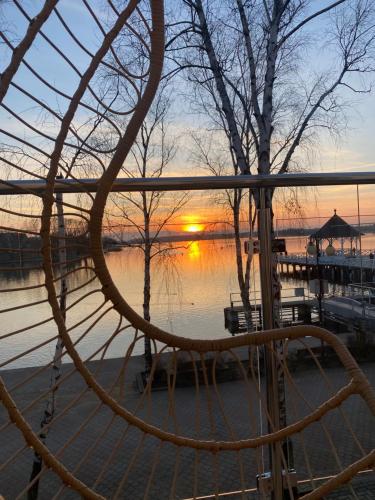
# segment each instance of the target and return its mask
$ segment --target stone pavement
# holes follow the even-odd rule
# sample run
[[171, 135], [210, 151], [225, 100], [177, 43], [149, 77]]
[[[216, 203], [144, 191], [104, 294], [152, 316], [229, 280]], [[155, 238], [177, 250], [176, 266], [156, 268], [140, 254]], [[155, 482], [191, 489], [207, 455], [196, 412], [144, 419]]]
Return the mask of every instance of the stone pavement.
[[337, 492], [333, 493], [326, 497], [329, 500], [345, 500], [353, 498], [358, 498], [358, 500], [374, 500], [375, 496], [375, 479], [365, 478], [366, 479], [357, 480], [353, 482], [353, 488], [355, 496], [354, 496], [352, 491], [346, 487], [340, 488]]
[[[55, 454], [64, 444], [70, 444], [60, 457], [69, 470], [79, 467], [78, 478], [97, 489], [99, 493], [108, 498], [113, 497], [125, 470], [131, 469], [117, 498], [137, 500], [145, 497], [146, 491], [150, 500], [191, 498], [194, 494], [194, 483], [197, 484], [199, 496], [215, 494], [215, 481], [219, 484], [219, 492], [233, 492], [241, 488], [237, 452], [221, 452], [215, 461], [210, 453], [199, 452], [199, 468], [194, 467], [196, 454], [193, 450], [177, 447], [168, 443], [162, 444], [151, 436], [145, 437], [137, 428], [131, 427], [101, 404], [91, 391], [87, 391], [77, 404], [73, 404], [53, 426], [48, 436], [48, 445]], [[167, 391], [153, 392], [137, 414], [152, 424], [188, 436], [196, 436], [197, 400], [199, 400], [200, 438], [231, 439], [227, 424], [223, 417], [219, 402], [211, 388], [214, 422], [210, 421], [206, 408], [206, 396], [203, 386], [198, 397], [194, 387], [175, 389], [174, 412], [168, 406]], [[299, 478], [307, 478], [308, 465], [316, 478], [336, 473], [338, 468], [331, 444], [335, 445], [343, 467], [362, 456], [339, 411], [332, 411], [318, 423], [312, 425], [293, 440], [295, 465]], [[219, 384], [220, 397], [238, 438], [255, 436], [259, 430], [250, 426], [247, 400], [251, 391], [241, 380]], [[6, 500], [15, 498], [27, 484], [31, 469], [32, 450], [25, 448], [0, 475], [0, 492]], [[342, 406], [362, 447], [368, 452], [375, 444], [374, 420], [360, 398], [354, 396]], [[308, 369], [293, 374], [294, 381], [309, 403], [315, 407], [327, 397], [321, 377], [316, 370]], [[352, 490], [343, 489], [326, 498], [333, 499], [375, 499], [374, 475], [360, 478], [353, 483]], [[136, 373], [142, 369], [142, 359], [134, 357], [127, 373], [125, 396], [120, 401], [129, 410], [135, 409], [141, 397], [132, 384]], [[86, 387], [79, 375], [75, 374], [58, 390], [58, 407], [62, 408], [74, 402], [75, 396]], [[20, 433], [13, 425], [1, 433], [0, 462], [7, 460], [22, 444]], [[27, 389], [13, 394], [19, 406], [24, 407], [48, 386], [46, 375], [36, 377], [27, 385]], [[241, 456], [244, 466], [245, 488], [255, 487], [256, 457], [253, 450], [243, 450]], [[51, 499], [60, 490], [61, 484], [56, 475], [49, 471], [44, 474], [40, 484], [40, 499]], [[122, 360], [104, 361], [98, 380], [107, 388], [121, 367]], [[310, 411], [305, 402], [292, 397], [291, 389], [288, 393], [289, 422]], [[6, 383], [12, 385], [31, 373], [33, 368], [0, 372]], [[344, 385], [343, 371], [338, 367], [325, 369], [333, 388]], [[26, 414], [30, 422], [37, 430], [44, 405], [42, 400]], [[375, 385], [375, 364], [361, 366], [371, 383]], [[79, 496], [65, 487], [58, 498], [75, 499]], [[253, 493], [227, 495], [222, 498], [257, 498]], [[7, 422], [7, 414], [0, 408], [0, 427]], [[177, 475], [176, 490], [171, 492], [174, 474]], [[85, 466], [80, 467], [80, 460], [87, 453]], [[85, 424], [86, 419], [96, 411], [95, 417]], [[72, 367], [64, 364], [64, 374]], [[89, 368], [95, 369], [95, 361]], [[310, 458], [307, 465], [305, 455]], [[108, 465], [102, 472], [103, 464]], [[261, 421], [257, 418], [257, 428]]]

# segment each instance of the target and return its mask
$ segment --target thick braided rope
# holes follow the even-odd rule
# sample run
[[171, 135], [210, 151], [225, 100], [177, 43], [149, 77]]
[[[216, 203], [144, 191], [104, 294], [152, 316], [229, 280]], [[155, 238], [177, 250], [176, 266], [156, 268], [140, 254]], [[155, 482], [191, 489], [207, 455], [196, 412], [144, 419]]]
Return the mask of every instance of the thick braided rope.
[[[375, 394], [363, 373], [344, 345], [334, 335], [327, 331], [319, 328], [308, 326], [303, 326], [246, 335], [238, 337], [209, 341], [196, 340], [192, 341], [192, 348], [196, 347], [199, 352], [216, 351], [247, 345], [261, 345], [274, 340], [302, 338], [309, 335], [323, 340], [334, 349], [346, 369], [352, 378], [351, 382], [309, 415], [298, 421], [276, 432], [255, 438], [233, 441], [208, 441], [192, 439], [166, 432], [145, 422], [123, 408], [96, 382], [94, 378], [84, 365], [77, 367], [88, 385], [93, 389], [99, 398], [117, 414], [144, 432], [164, 441], [168, 441], [178, 446], [189, 447], [195, 449], [201, 449], [217, 453], [223, 450], [239, 450], [249, 448], [255, 448], [281, 440], [303, 430], [310, 424], [318, 421], [329, 411], [337, 407], [352, 394], [360, 394], [367, 403], [373, 415], [375, 416]], [[18, 426], [28, 444], [36, 449], [42, 456], [46, 464], [55, 470], [63, 480], [79, 491], [87, 493], [87, 487], [71, 475], [40, 441], [24, 419], [9, 395], [3, 383], [0, 383], [0, 395], [12, 419]], [[372, 451], [318, 488], [305, 498], [319, 498], [320, 494], [327, 493], [344, 484], [360, 471], [375, 464], [375, 451]], [[191, 340], [176, 338], [176, 344], [180, 340]], [[101, 498], [98, 496], [93, 496], [89, 498]]]
[[[139, 1], [131, 0], [126, 8], [120, 13], [114, 26], [105, 36], [102, 45], [92, 59], [88, 68], [82, 77], [63, 118], [50, 161], [46, 193], [43, 197], [43, 211], [41, 219], [41, 233], [43, 244], [43, 264], [49, 301], [60, 336], [77, 369], [87, 384], [104, 404], [108, 406], [113, 412], [144, 433], [165, 442], [198, 450], [205, 450], [215, 454], [223, 450], [237, 451], [248, 448], [255, 448], [282, 440], [304, 429], [309, 425], [318, 421], [331, 410], [336, 408], [352, 394], [359, 394], [365, 401], [375, 417], [375, 394], [364, 375], [346, 348], [338, 338], [326, 330], [307, 326], [283, 329], [218, 340], [196, 340], [175, 336], [147, 322], [130, 307], [114, 284], [106, 265], [101, 240], [104, 209], [113, 183], [132, 146], [141, 125], [151, 104], [159, 83], [163, 61], [164, 39], [163, 10], [162, 1], [151, 0], [152, 14], [151, 57], [148, 83], [107, 169], [100, 180], [99, 188], [90, 213], [89, 230], [91, 241], [91, 251], [96, 273], [101, 282], [103, 295], [120, 315], [149, 337], [171, 347], [203, 354], [212, 351], [220, 352], [243, 346], [260, 346], [274, 340], [289, 339], [300, 339], [306, 336], [312, 336], [323, 340], [333, 348], [352, 379], [349, 383], [308, 415], [294, 423], [276, 432], [249, 439], [223, 441], [192, 439], [177, 433], [172, 433], [149, 424], [121, 405], [97, 382], [96, 378], [88, 369], [78, 353], [71, 339], [58, 303], [52, 267], [51, 246], [51, 218], [54, 201], [54, 185], [64, 144], [73, 119], [91, 79], [117, 35], [137, 7]], [[0, 396], [12, 420], [23, 434], [25, 441], [41, 455], [46, 466], [52, 468], [64, 482], [87, 498], [103, 498], [68, 471], [40, 440], [38, 436], [31, 428], [4, 385], [0, 380]], [[30, 45], [57, 2], [47, 1], [40, 14], [31, 24], [23, 42], [15, 53], [2, 81], [0, 97], [4, 96], [15, 73]], [[375, 455], [374, 451], [349, 466], [304, 498], [318, 498], [348, 481], [361, 470], [374, 465]]]

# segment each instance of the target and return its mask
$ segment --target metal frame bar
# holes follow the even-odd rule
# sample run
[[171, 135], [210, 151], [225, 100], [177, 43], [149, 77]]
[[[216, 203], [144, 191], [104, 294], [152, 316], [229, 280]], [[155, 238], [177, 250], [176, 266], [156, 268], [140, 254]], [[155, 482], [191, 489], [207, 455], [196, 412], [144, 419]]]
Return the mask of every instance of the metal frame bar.
[[[271, 188], [297, 186], [296, 187], [342, 185], [375, 184], [375, 172], [346, 172], [344, 173], [329, 173], [266, 175], [213, 176], [182, 177], [146, 178], [119, 178], [114, 181], [111, 191], [115, 192], [154, 191], [187, 191], [213, 189], [248, 188]], [[43, 180], [4, 180], [0, 181], [0, 195], [26, 194], [30, 193], [43, 194], [46, 184]], [[56, 179], [54, 191], [63, 193], [96, 192], [99, 185], [99, 179], [74, 179]]]

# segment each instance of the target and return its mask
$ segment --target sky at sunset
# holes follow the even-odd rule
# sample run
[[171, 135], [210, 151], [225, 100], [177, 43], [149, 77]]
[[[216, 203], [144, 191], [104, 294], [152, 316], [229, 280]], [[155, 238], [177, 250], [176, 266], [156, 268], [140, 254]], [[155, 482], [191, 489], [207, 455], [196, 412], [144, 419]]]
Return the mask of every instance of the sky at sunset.
[[[375, 171], [374, 139], [375, 121], [375, 91], [371, 94], [356, 94], [350, 98], [351, 106], [347, 111], [347, 126], [339, 138], [333, 139], [323, 132], [318, 142], [304, 159], [305, 169], [312, 172]], [[174, 133], [178, 135], [178, 152], [166, 174], [170, 176], [181, 175], [208, 175], [198, 168], [191, 155], [192, 144], [190, 134], [204, 126], [204, 121], [194, 115], [186, 102], [177, 96], [177, 103], [174, 107], [173, 125]], [[346, 186], [302, 191], [299, 195], [299, 201], [305, 217], [329, 217], [336, 208], [338, 213], [349, 216], [357, 216], [358, 204], [356, 187]], [[221, 207], [214, 203], [211, 195], [206, 192], [193, 194], [189, 203], [176, 221], [186, 231], [194, 232], [213, 227], [208, 223], [226, 218]], [[69, 20], [70, 25], [79, 35], [82, 41], [89, 45], [97, 45], [97, 40], [92, 25], [86, 25], [79, 20], [84, 8], [80, 2], [73, 0], [62, 0], [60, 7], [61, 11]], [[53, 67], [55, 81], [59, 82], [61, 88], [68, 89], [77, 82], [67, 78], [63, 63], [58, 65], [40, 40], [36, 48], [33, 48], [30, 54], [32, 61], [41, 72], [48, 66]], [[375, 209], [374, 202], [375, 188], [371, 186], [361, 186], [359, 190], [360, 196], [359, 200], [360, 210], [364, 216], [363, 222], [375, 221]], [[7, 102], [27, 115], [36, 112], [12, 90]], [[5, 3], [2, 7], [3, 14], [12, 25], [23, 22], [12, 4]], [[53, 21], [45, 28], [57, 44], [66, 42], [63, 34], [55, 30]], [[290, 214], [280, 204], [276, 209], [276, 217], [298, 219], [298, 215]], [[15, 122], [11, 123], [4, 112], [0, 112], [0, 121], [6, 120], [7, 130], [16, 130], [18, 126]], [[26, 1], [27, 8], [30, 13], [37, 12], [42, 2]], [[25, 85], [32, 81], [26, 70], [22, 69], [21, 76]], [[327, 61], [324, 55], [321, 60], [312, 61], [312, 65], [325, 65]], [[84, 67], [88, 59], [82, 54], [78, 58]], [[326, 2], [318, 0], [316, 6], [324, 6]], [[34, 91], [31, 83], [30, 91]]]

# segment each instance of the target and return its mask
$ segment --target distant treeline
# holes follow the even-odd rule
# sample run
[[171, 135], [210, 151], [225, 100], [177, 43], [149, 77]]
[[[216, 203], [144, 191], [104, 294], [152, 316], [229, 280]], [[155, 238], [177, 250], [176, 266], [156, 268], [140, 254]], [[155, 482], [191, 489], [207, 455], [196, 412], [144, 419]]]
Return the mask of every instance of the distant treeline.
[[[189, 241], [212, 240], [229, 240], [234, 238], [234, 233], [228, 231], [220, 233], [216, 232], [209, 232], [201, 231], [203, 232], [192, 233], [174, 234], [170, 234], [163, 236], [158, 236], [155, 241], [158, 243], [172, 243], [178, 241]], [[141, 245], [143, 242], [141, 238], [134, 238], [128, 241], [122, 243], [125, 245]], [[248, 238], [249, 236], [248, 230], [240, 232], [241, 238]], [[289, 233], [284, 236], [303, 236], [305, 233]], [[253, 235], [255, 237], [257, 237], [257, 232], [255, 231]], [[305, 234], [310, 234], [311, 230], [310, 230]]]
[[[32, 267], [42, 262], [41, 249], [41, 238], [38, 236], [31, 236], [22, 232], [0, 232], [0, 263], [20, 267]], [[88, 236], [86, 232], [80, 233], [76, 231], [66, 233], [65, 243], [68, 261], [72, 261], [82, 258], [89, 257], [90, 253]], [[207, 232], [203, 231], [194, 233], [185, 233], [174, 235], [165, 235], [159, 236], [155, 241], [159, 243], [167, 243], [187, 241], [225, 239], [230, 239], [234, 238], [234, 233], [230, 231], [222, 232]], [[135, 238], [122, 242], [116, 239], [104, 235], [102, 241], [104, 250], [118, 249], [119, 245], [128, 246], [144, 244], [140, 238]], [[279, 237], [307, 237], [319, 228], [289, 228], [276, 231]], [[51, 235], [52, 257], [54, 263], [58, 263], [58, 239], [56, 235]], [[368, 233], [375, 233], [375, 224], [362, 226], [362, 231]], [[241, 238], [248, 238], [250, 233], [244, 230], [241, 234]], [[257, 237], [257, 232], [255, 231], [252, 237]]]
[[[20, 267], [32, 267], [41, 263], [42, 259], [41, 251], [42, 241], [39, 236], [30, 236], [22, 232], [0, 232], [0, 263]], [[86, 233], [79, 233], [73, 232], [67, 234], [63, 240], [66, 251], [67, 261], [73, 261], [77, 259], [88, 257], [90, 255], [89, 240]], [[59, 259], [59, 241], [57, 235], [52, 235], [51, 239], [52, 259], [54, 263], [58, 263]], [[113, 239], [108, 237], [103, 237], [103, 247], [106, 248], [117, 242]]]
[[[315, 228], [290, 228], [278, 230], [278, 235], [283, 236], [308, 236], [314, 233], [321, 228], [317, 227]], [[362, 224], [361, 229], [362, 233], [375, 233], [375, 224]], [[352, 226], [358, 228], [357, 224], [352, 224]]]
[[[182, 234], [176, 235], [170, 235], [158, 236], [155, 240], [155, 242], [160, 243], [164, 243], [175, 242], [204, 240], [225, 239], [229, 239], [234, 238], [234, 233], [230, 232], [219, 233], [217, 232], [206, 232], [187, 232]], [[124, 245], [139, 245], [143, 244], [143, 240], [140, 238], [134, 238], [122, 243]], [[243, 233], [243, 237], [247, 237], [249, 233]]]
[[289, 237], [296, 236], [308, 236], [312, 234], [318, 230], [320, 228], [289, 228], [285, 229], [282, 229], [277, 231], [278, 236], [291, 236]]
[[[158, 236], [155, 241], [158, 243], [163, 243], [187, 241], [226, 239], [230, 239], [234, 238], [234, 233], [230, 231], [222, 232], [210, 232], [201, 231], [203, 232], [189, 233], [184, 233], [176, 235], [168, 235]], [[317, 231], [319, 227], [314, 228], [290, 228], [278, 230], [276, 234], [280, 237], [307, 237]], [[120, 243], [126, 246], [137, 245], [142, 245], [143, 241], [141, 238], [134, 238]], [[375, 224], [362, 226], [362, 232], [369, 233], [375, 233]], [[247, 231], [240, 232], [241, 238], [249, 238], [249, 232]], [[257, 237], [257, 231], [254, 230], [253, 237]]]

